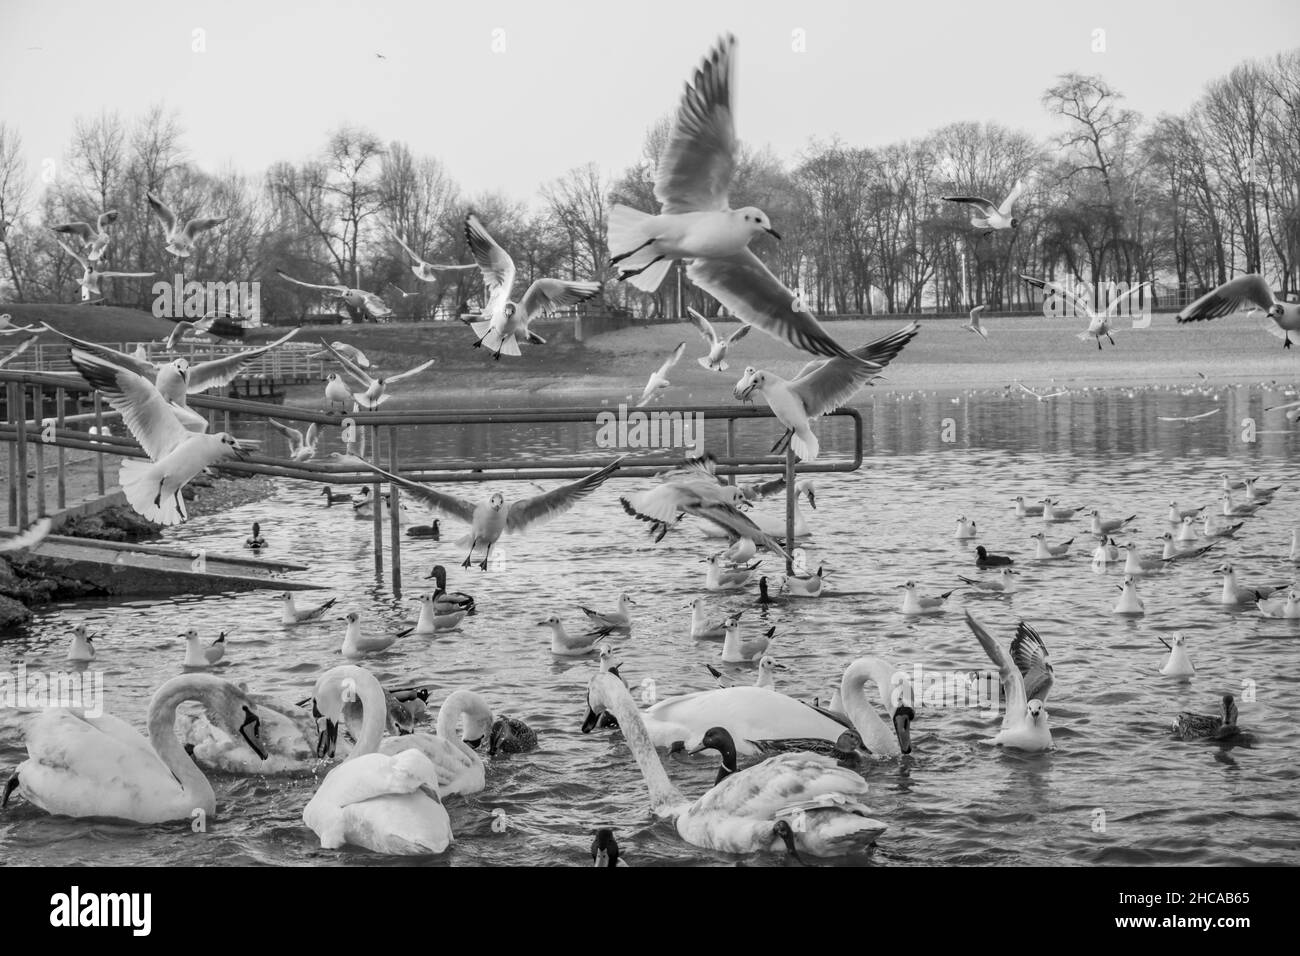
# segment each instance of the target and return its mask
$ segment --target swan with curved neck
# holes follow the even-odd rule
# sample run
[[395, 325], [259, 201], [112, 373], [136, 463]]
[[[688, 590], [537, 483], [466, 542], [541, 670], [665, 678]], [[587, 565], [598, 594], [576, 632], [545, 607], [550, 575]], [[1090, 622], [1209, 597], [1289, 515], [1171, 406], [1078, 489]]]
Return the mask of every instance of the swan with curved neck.
[[395, 755], [377, 752], [385, 726], [386, 700], [378, 680], [363, 668], [350, 664], [328, 670], [317, 682], [314, 696], [317, 710], [335, 725], [344, 718], [345, 706], [360, 701], [364, 720], [355, 748], [345, 761], [329, 772], [303, 811], [303, 822], [317, 834], [326, 850], [351, 844], [389, 855], [414, 855], [443, 852], [453, 840], [449, 818], [439, 796], [437, 769], [420, 749], [405, 749]]
[[262, 757], [266, 756], [260, 742], [260, 719], [251, 701], [237, 685], [208, 675], [189, 674], [169, 679], [152, 696], [147, 715], [148, 739], [125, 722], [109, 715], [91, 719], [65, 707], [44, 711], [29, 726], [26, 738], [29, 759], [18, 766], [15, 776], [19, 793], [31, 803], [55, 815], [117, 819], [146, 824], [192, 819], [196, 809], [209, 818], [216, 813], [216, 798], [211, 784], [186, 752], [175, 732], [176, 712], [181, 702], [199, 701], [211, 719]]
[[868, 785], [860, 775], [839, 767], [831, 759], [807, 753], [781, 753], [754, 766], [727, 776], [701, 797], [690, 802], [670, 781], [629, 691], [616, 676], [598, 672], [587, 687], [588, 715], [581, 728], [588, 733], [595, 725], [601, 712], [613, 712], [648, 788], [652, 813], [674, 821], [679, 835], [688, 843], [706, 849], [734, 853], [779, 852], [783, 847], [795, 855], [838, 856], [866, 849], [886, 827], [870, 817], [864, 802]]
[[[456, 794], [466, 795], [480, 791], [485, 787], [485, 767], [475, 749], [491, 731], [493, 716], [484, 699], [473, 691], [457, 690], [448, 696], [439, 711], [436, 736], [424, 733], [384, 736], [387, 725], [387, 700], [379, 681], [365, 668], [347, 665], [332, 669], [318, 681], [315, 694], [317, 710], [335, 724], [344, 719], [357, 720], [356, 714], [348, 712], [347, 705], [352, 700], [360, 705], [360, 727], [356, 734], [356, 743], [347, 760], [373, 752], [393, 757], [407, 750], [417, 750], [433, 763], [436, 772], [438, 795], [443, 798]], [[327, 724], [327, 735], [334, 741], [337, 732]], [[455, 732], [458, 725], [463, 725], [463, 737], [458, 739]]]
[[[764, 687], [738, 686], [692, 693], [658, 702], [644, 712], [643, 723], [655, 746], [670, 747], [679, 742], [688, 749], [698, 745], [709, 728], [722, 727], [732, 735], [739, 754], [746, 757], [757, 753], [797, 749], [800, 741], [812, 739], [835, 742], [847, 728], [856, 731], [873, 754], [886, 757], [911, 753], [910, 727], [913, 716], [910, 682], [894, 688], [893, 668], [878, 658], [866, 657], [849, 664], [839, 686], [844, 714], [818, 710], [789, 696]], [[891, 724], [881, 719], [868, 696], [867, 687], [875, 683]]]

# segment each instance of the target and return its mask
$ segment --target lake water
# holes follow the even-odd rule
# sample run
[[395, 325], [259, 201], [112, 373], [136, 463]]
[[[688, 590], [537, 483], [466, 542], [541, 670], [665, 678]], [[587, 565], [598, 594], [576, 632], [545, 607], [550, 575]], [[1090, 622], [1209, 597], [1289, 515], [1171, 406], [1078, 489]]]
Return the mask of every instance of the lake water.
[[[1004, 753], [984, 743], [1000, 722], [968, 707], [918, 707], [911, 756], [867, 768], [873, 812], [889, 825], [870, 858], [844, 864], [1197, 864], [1296, 863], [1299, 859], [1298, 748], [1300, 624], [1218, 606], [1217, 559], [1203, 557], [1141, 582], [1148, 614], [1135, 620], [1112, 614], [1119, 571], [1093, 572], [1085, 523], [1051, 525], [1051, 541], [1079, 536], [1070, 560], [1035, 564], [1029, 539], [1042, 521], [1015, 518], [1010, 497], [1051, 495], [1113, 516], [1140, 515], [1129, 538], [1154, 551], [1171, 497], [1184, 507], [1216, 503], [1221, 473], [1263, 475], [1284, 491], [1221, 550], [1250, 584], [1290, 580], [1289, 530], [1300, 523], [1300, 487], [1288, 477], [1297, 441], [1280, 415], [1261, 412], [1281, 391], [1244, 388], [1083, 391], [1042, 403], [1022, 394], [875, 394], [863, 408], [869, 457], [857, 473], [818, 476], [808, 560], [830, 574], [826, 597], [759, 611], [753, 590], [707, 597], [711, 619], [744, 607], [748, 625], [775, 624], [780, 689], [802, 699], [824, 696], [855, 657], [877, 654], [903, 670], [980, 671], [990, 666], [961, 617], [969, 606], [1006, 643], [1021, 618], [1037, 626], [1051, 651], [1057, 678], [1047, 702], [1057, 749], [1047, 754]], [[413, 597], [434, 562], [448, 566], [452, 588], [473, 592], [481, 610], [458, 631], [435, 639], [409, 637], [367, 663], [384, 682], [430, 681], [437, 701], [458, 686], [482, 691], [494, 709], [523, 718], [540, 733], [539, 751], [492, 760], [485, 792], [447, 801], [457, 843], [433, 865], [581, 865], [594, 827], [612, 826], [631, 865], [728, 865], [738, 859], [695, 849], [650, 816], [642, 778], [616, 732], [579, 733], [594, 659], [555, 659], [540, 620], [554, 612], [578, 629], [578, 604], [611, 608], [622, 590], [635, 598], [633, 634], [614, 642], [632, 684], [652, 677], [660, 697], [713, 686], [704, 664], [718, 661], [720, 644], [690, 640], [687, 601], [703, 592], [705, 540], [690, 521], [656, 545], [616, 501], [646, 480], [613, 480], [571, 513], [507, 542], [500, 568], [461, 570], [458, 523], [445, 519], [443, 541], [406, 541], [404, 599], [374, 575], [370, 523], [324, 505], [315, 486], [284, 481], [273, 498], [172, 530], [167, 539], [237, 552], [254, 519], [272, 543], [266, 557], [300, 561], [371, 629], [396, 630], [414, 621]], [[219, 598], [51, 605], [27, 632], [0, 641], [0, 669], [63, 670], [69, 631], [79, 621], [105, 631], [93, 666], [104, 673], [107, 710], [139, 726], [154, 688], [181, 670], [184, 628], [236, 629], [218, 674], [291, 702], [306, 696], [319, 672], [339, 662], [340, 622], [283, 629], [272, 591]], [[219, 816], [202, 835], [184, 825], [144, 828], [52, 818], [17, 800], [0, 817], [0, 859], [25, 864], [213, 864], [408, 863], [355, 852], [322, 851], [300, 816], [317, 783], [310, 774], [275, 778], [214, 777]], [[594, 425], [494, 427], [490, 435], [450, 430], [407, 437], [402, 457], [592, 453]], [[927, 594], [947, 590], [975, 571], [970, 544], [952, 538], [957, 513], [977, 519], [982, 544], [1017, 558], [1019, 591], [1007, 599], [956, 594], [943, 615], [908, 620], [898, 612], [898, 583], [915, 577]], [[1245, 737], [1231, 745], [1179, 742], [1167, 730], [1179, 710], [1213, 713], [1224, 692], [1237, 694]], [[705, 792], [716, 774], [716, 755], [668, 759], [669, 774], [689, 797]], [[1162, 635], [1184, 633], [1198, 674], [1187, 684], [1161, 677]], [[0, 768], [23, 760], [20, 721], [0, 714]], [[777, 436], [775, 422], [755, 420], [739, 427], [741, 450], [761, 454]], [[850, 447], [847, 420], [827, 420], [819, 427], [827, 453]], [[534, 494], [532, 485], [455, 485], [465, 496]], [[1194, 416], [1213, 408], [1217, 414], [1188, 423], [1158, 422], [1158, 416]], [[783, 865], [776, 855], [745, 859], [747, 865]], [[497, 808], [509, 817], [504, 833], [490, 826]], [[752, 667], [723, 668], [750, 681]]]

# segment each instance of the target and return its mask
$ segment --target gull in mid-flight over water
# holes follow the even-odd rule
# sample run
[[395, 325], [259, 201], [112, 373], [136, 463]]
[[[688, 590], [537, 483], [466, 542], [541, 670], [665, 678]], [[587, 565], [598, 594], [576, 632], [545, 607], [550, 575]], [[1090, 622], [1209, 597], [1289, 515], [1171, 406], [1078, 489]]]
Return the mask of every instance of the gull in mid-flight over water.
[[725, 339], [719, 336], [713, 326], [706, 318], [693, 308], [688, 308], [688, 314], [709, 348], [708, 356], [701, 356], [697, 360], [702, 367], [715, 372], [725, 371], [729, 366], [725, 359], [728, 349], [734, 344], [746, 336], [751, 329], [750, 325], [742, 323], [737, 330]]
[[920, 324], [913, 322], [903, 328], [855, 350], [846, 358], [833, 358], [809, 363], [789, 382], [770, 371], [748, 368], [733, 390], [734, 397], [743, 401], [758, 391], [788, 432], [772, 449], [774, 453], [784, 453], [787, 442], [803, 461], [815, 461], [819, 453], [819, 442], [811, 427], [820, 417], [841, 407], [885, 368], [919, 332]]
[[988, 331], [981, 325], [980, 316], [988, 306], [980, 305], [970, 311], [968, 323], [961, 326], [962, 329], [975, 333], [988, 340]]
[[1232, 314], [1252, 306], [1266, 313], [1272, 324], [1269, 328], [1272, 333], [1283, 339], [1283, 348], [1291, 348], [1290, 332], [1300, 332], [1300, 303], [1280, 301], [1261, 275], [1251, 274], [1228, 281], [1183, 309], [1176, 317], [1179, 324], [1212, 319]]
[[[470, 567], [475, 548], [480, 544], [487, 546], [479, 568], [486, 572], [492, 548], [506, 532], [521, 533], [532, 525], [567, 511], [601, 485], [617, 469], [624, 456], [620, 456], [602, 468], [578, 480], [541, 494], [507, 503], [500, 492], [493, 493], [487, 502], [477, 504], [385, 471], [359, 459], [351, 460], [411, 492], [417, 498], [446, 514], [456, 517], [470, 525], [470, 533], [456, 543], [469, 544], [470, 551], [461, 567]], [[339, 460], [349, 460], [344, 456], [337, 456]]]
[[735, 38], [728, 34], [713, 48], [686, 88], [667, 141], [658, 161], [654, 193], [662, 208], [658, 216], [615, 204], [608, 215], [611, 264], [620, 267], [620, 278], [649, 293], [657, 289], [675, 259], [689, 260], [686, 277], [720, 302], [733, 316], [804, 351], [823, 356], [847, 356], [848, 352], [829, 335], [803, 303], [767, 269], [749, 248], [750, 240], [762, 232], [780, 239], [763, 211], [752, 206], [731, 210], [728, 195], [737, 163], [732, 98]]
[[1101, 340], [1103, 336], [1114, 345], [1112, 334], [1115, 329], [1114, 320], [1119, 317], [1119, 309], [1126, 300], [1142, 292], [1150, 283], [1144, 282], [1118, 296], [1101, 312], [1096, 312], [1083, 296], [1078, 295], [1063, 284], [1026, 275], [1020, 275], [1025, 282], [1045, 293], [1050, 290], [1051, 295], [1072, 309], [1074, 314], [1087, 317], [1089, 321], [1088, 328], [1076, 336], [1083, 342], [1091, 338], [1096, 339], [1098, 350], [1102, 349]]
[[685, 342], [681, 342], [659, 368], [651, 374], [636, 407], [642, 407], [650, 403], [663, 390], [668, 388], [671, 384], [667, 377], [668, 372], [680, 360], [685, 348]]
[[470, 324], [478, 339], [473, 346], [489, 348], [498, 361], [502, 354], [517, 357], [521, 355], [519, 344], [524, 341], [545, 345], [545, 339], [529, 329], [530, 323], [542, 314], [582, 303], [596, 296], [601, 290], [600, 283], [541, 278], [533, 281], [518, 304], [510, 299], [516, 276], [516, 269], [512, 259], [487, 231], [475, 215], [471, 213], [466, 217], [465, 231], [468, 244], [481, 272], [488, 297], [480, 321]]

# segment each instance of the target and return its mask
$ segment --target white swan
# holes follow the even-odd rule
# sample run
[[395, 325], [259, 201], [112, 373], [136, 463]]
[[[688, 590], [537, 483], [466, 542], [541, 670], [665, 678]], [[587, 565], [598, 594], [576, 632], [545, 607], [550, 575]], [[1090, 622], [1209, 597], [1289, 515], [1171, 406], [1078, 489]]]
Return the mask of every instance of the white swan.
[[[692, 693], [660, 701], [643, 712], [643, 724], [655, 746], [672, 747], [679, 742], [689, 750], [698, 745], [710, 727], [724, 727], [734, 738], [738, 754], [745, 756], [793, 747], [781, 741], [817, 740], [835, 742], [846, 728], [856, 730], [870, 752], [884, 757], [910, 753], [910, 725], [914, 715], [911, 705], [911, 683], [905, 682], [895, 689], [893, 668], [879, 658], [867, 657], [852, 661], [842, 677], [839, 690], [843, 715], [818, 710], [785, 694], [757, 686], [739, 686]], [[874, 681], [893, 726], [886, 724], [876, 712], [865, 688]]]
[[147, 739], [127, 723], [108, 714], [93, 719], [66, 708], [47, 709], [32, 721], [25, 736], [29, 759], [20, 764], [6, 788], [5, 797], [15, 788], [29, 802], [54, 815], [116, 819], [148, 824], [195, 819], [195, 810], [210, 819], [216, 812], [216, 796], [206, 777], [185, 751], [175, 733], [176, 711], [180, 703], [196, 699], [222, 728], [262, 756], [259, 715], [249, 698], [234, 684], [208, 675], [188, 674], [169, 679], [155, 692], [148, 708]]
[[[354, 728], [356, 743], [348, 759], [371, 752], [392, 756], [411, 749], [419, 750], [434, 765], [438, 780], [437, 789], [441, 799], [457, 794], [465, 795], [481, 791], [485, 785], [485, 766], [475, 749], [492, 730], [493, 716], [485, 700], [473, 691], [458, 690], [449, 695], [440, 708], [436, 735], [418, 733], [384, 736], [390, 726], [387, 719], [388, 700], [379, 682], [366, 668], [345, 665], [333, 669], [319, 679], [314, 692], [318, 711], [337, 724], [332, 715], [338, 713], [351, 722], [358, 720], [344, 705], [350, 700], [360, 704], [359, 729]], [[331, 743], [337, 738], [337, 729], [327, 725], [327, 735]], [[455, 730], [463, 719], [464, 734], [460, 740], [455, 737]]]
[[1024, 677], [1013, 658], [968, 611], [966, 622], [991, 660], [998, 668], [1005, 701], [1003, 721], [1000, 731], [990, 742], [1009, 748], [1030, 751], [1050, 750], [1053, 746], [1047, 711], [1040, 699], [1027, 700]]
[[394, 756], [375, 752], [380, 724], [372, 714], [383, 692], [376, 679], [361, 667], [346, 665], [329, 670], [317, 683], [316, 706], [327, 719], [337, 724], [343, 717], [343, 706], [363, 694], [372, 701], [367, 725], [351, 757], [329, 772], [303, 811], [303, 822], [319, 836], [323, 848], [332, 849], [351, 844], [389, 855], [413, 855], [443, 852], [453, 840], [449, 818], [439, 796], [437, 773], [431, 761], [419, 749], [407, 749]]
[[587, 695], [589, 712], [582, 729], [588, 733], [603, 712], [611, 710], [648, 786], [652, 813], [674, 821], [679, 835], [688, 843], [706, 849], [733, 853], [778, 852], [783, 846], [796, 856], [799, 851], [816, 856], [839, 856], [866, 849], [887, 827], [867, 815], [865, 779], [828, 758], [806, 753], [781, 754], [727, 777], [694, 802], [688, 801], [669, 779], [628, 689], [613, 675], [598, 672], [590, 682]]

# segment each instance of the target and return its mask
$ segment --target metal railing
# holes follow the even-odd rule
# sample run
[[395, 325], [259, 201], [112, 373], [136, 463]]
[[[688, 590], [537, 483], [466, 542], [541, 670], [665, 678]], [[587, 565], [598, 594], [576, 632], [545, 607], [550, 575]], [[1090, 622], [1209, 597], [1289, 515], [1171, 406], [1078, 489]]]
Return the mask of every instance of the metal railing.
[[[326, 373], [325, 360], [310, 357], [321, 350], [321, 346], [291, 341], [253, 359], [241, 373], [241, 378], [259, 379], [277, 382], [301, 382], [323, 378]], [[157, 342], [97, 343], [129, 355], [135, 354], [137, 348], [142, 348], [147, 361], [158, 363], [184, 357], [193, 365], [248, 350], [248, 346], [225, 343], [179, 342], [175, 349], [167, 349]], [[75, 373], [68, 357], [71, 342], [37, 343], [7, 364], [4, 369], [31, 372], [62, 372]]]
[[[608, 464], [619, 449], [598, 455], [489, 460], [449, 459], [403, 463], [398, 460], [398, 428], [490, 427], [529, 424], [595, 423], [614, 410], [607, 406], [557, 408], [542, 410], [505, 410], [325, 412], [215, 396], [193, 395], [188, 405], [207, 413], [211, 429], [229, 431], [234, 417], [342, 427], [346, 424], [367, 435], [371, 463], [415, 481], [439, 483], [578, 478]], [[78, 450], [96, 453], [98, 492], [105, 494], [103, 456], [148, 457], [133, 439], [104, 434], [104, 425], [118, 414], [104, 407], [100, 394], [93, 392], [93, 412], [69, 415], [64, 413], [66, 395], [93, 391], [78, 375], [19, 371], [0, 369], [11, 417], [0, 429], [0, 440], [9, 444], [8, 491], [9, 525], [25, 527], [29, 520], [28, 494], [29, 444], [35, 457], [37, 517], [45, 514], [44, 454], [52, 447], [57, 455], [56, 508], [66, 508], [65, 451]], [[855, 472], [864, 458], [862, 415], [855, 409], [843, 408], [829, 414], [850, 419], [854, 428], [852, 458], [797, 464], [792, 450], [780, 457], [736, 455], [736, 423], [743, 420], [775, 418], [767, 407], [674, 405], [639, 411], [666, 417], [703, 415], [705, 421], [726, 422], [723, 454], [717, 456], [717, 473], [725, 478], [785, 474], [787, 551], [793, 551], [796, 473]], [[341, 485], [370, 485], [374, 502], [381, 501], [382, 481], [374, 472], [335, 460], [292, 461], [262, 454], [249, 454], [247, 460], [222, 463], [221, 471]], [[613, 477], [625, 478], [650, 477], [682, 460], [680, 452], [628, 456]], [[390, 488], [390, 549], [394, 592], [401, 591], [400, 492], [396, 485]], [[375, 574], [383, 575], [383, 508], [373, 507]], [[48, 419], [27, 419], [28, 400], [37, 411], [52, 391], [60, 414]], [[793, 570], [787, 556], [787, 574]]]

